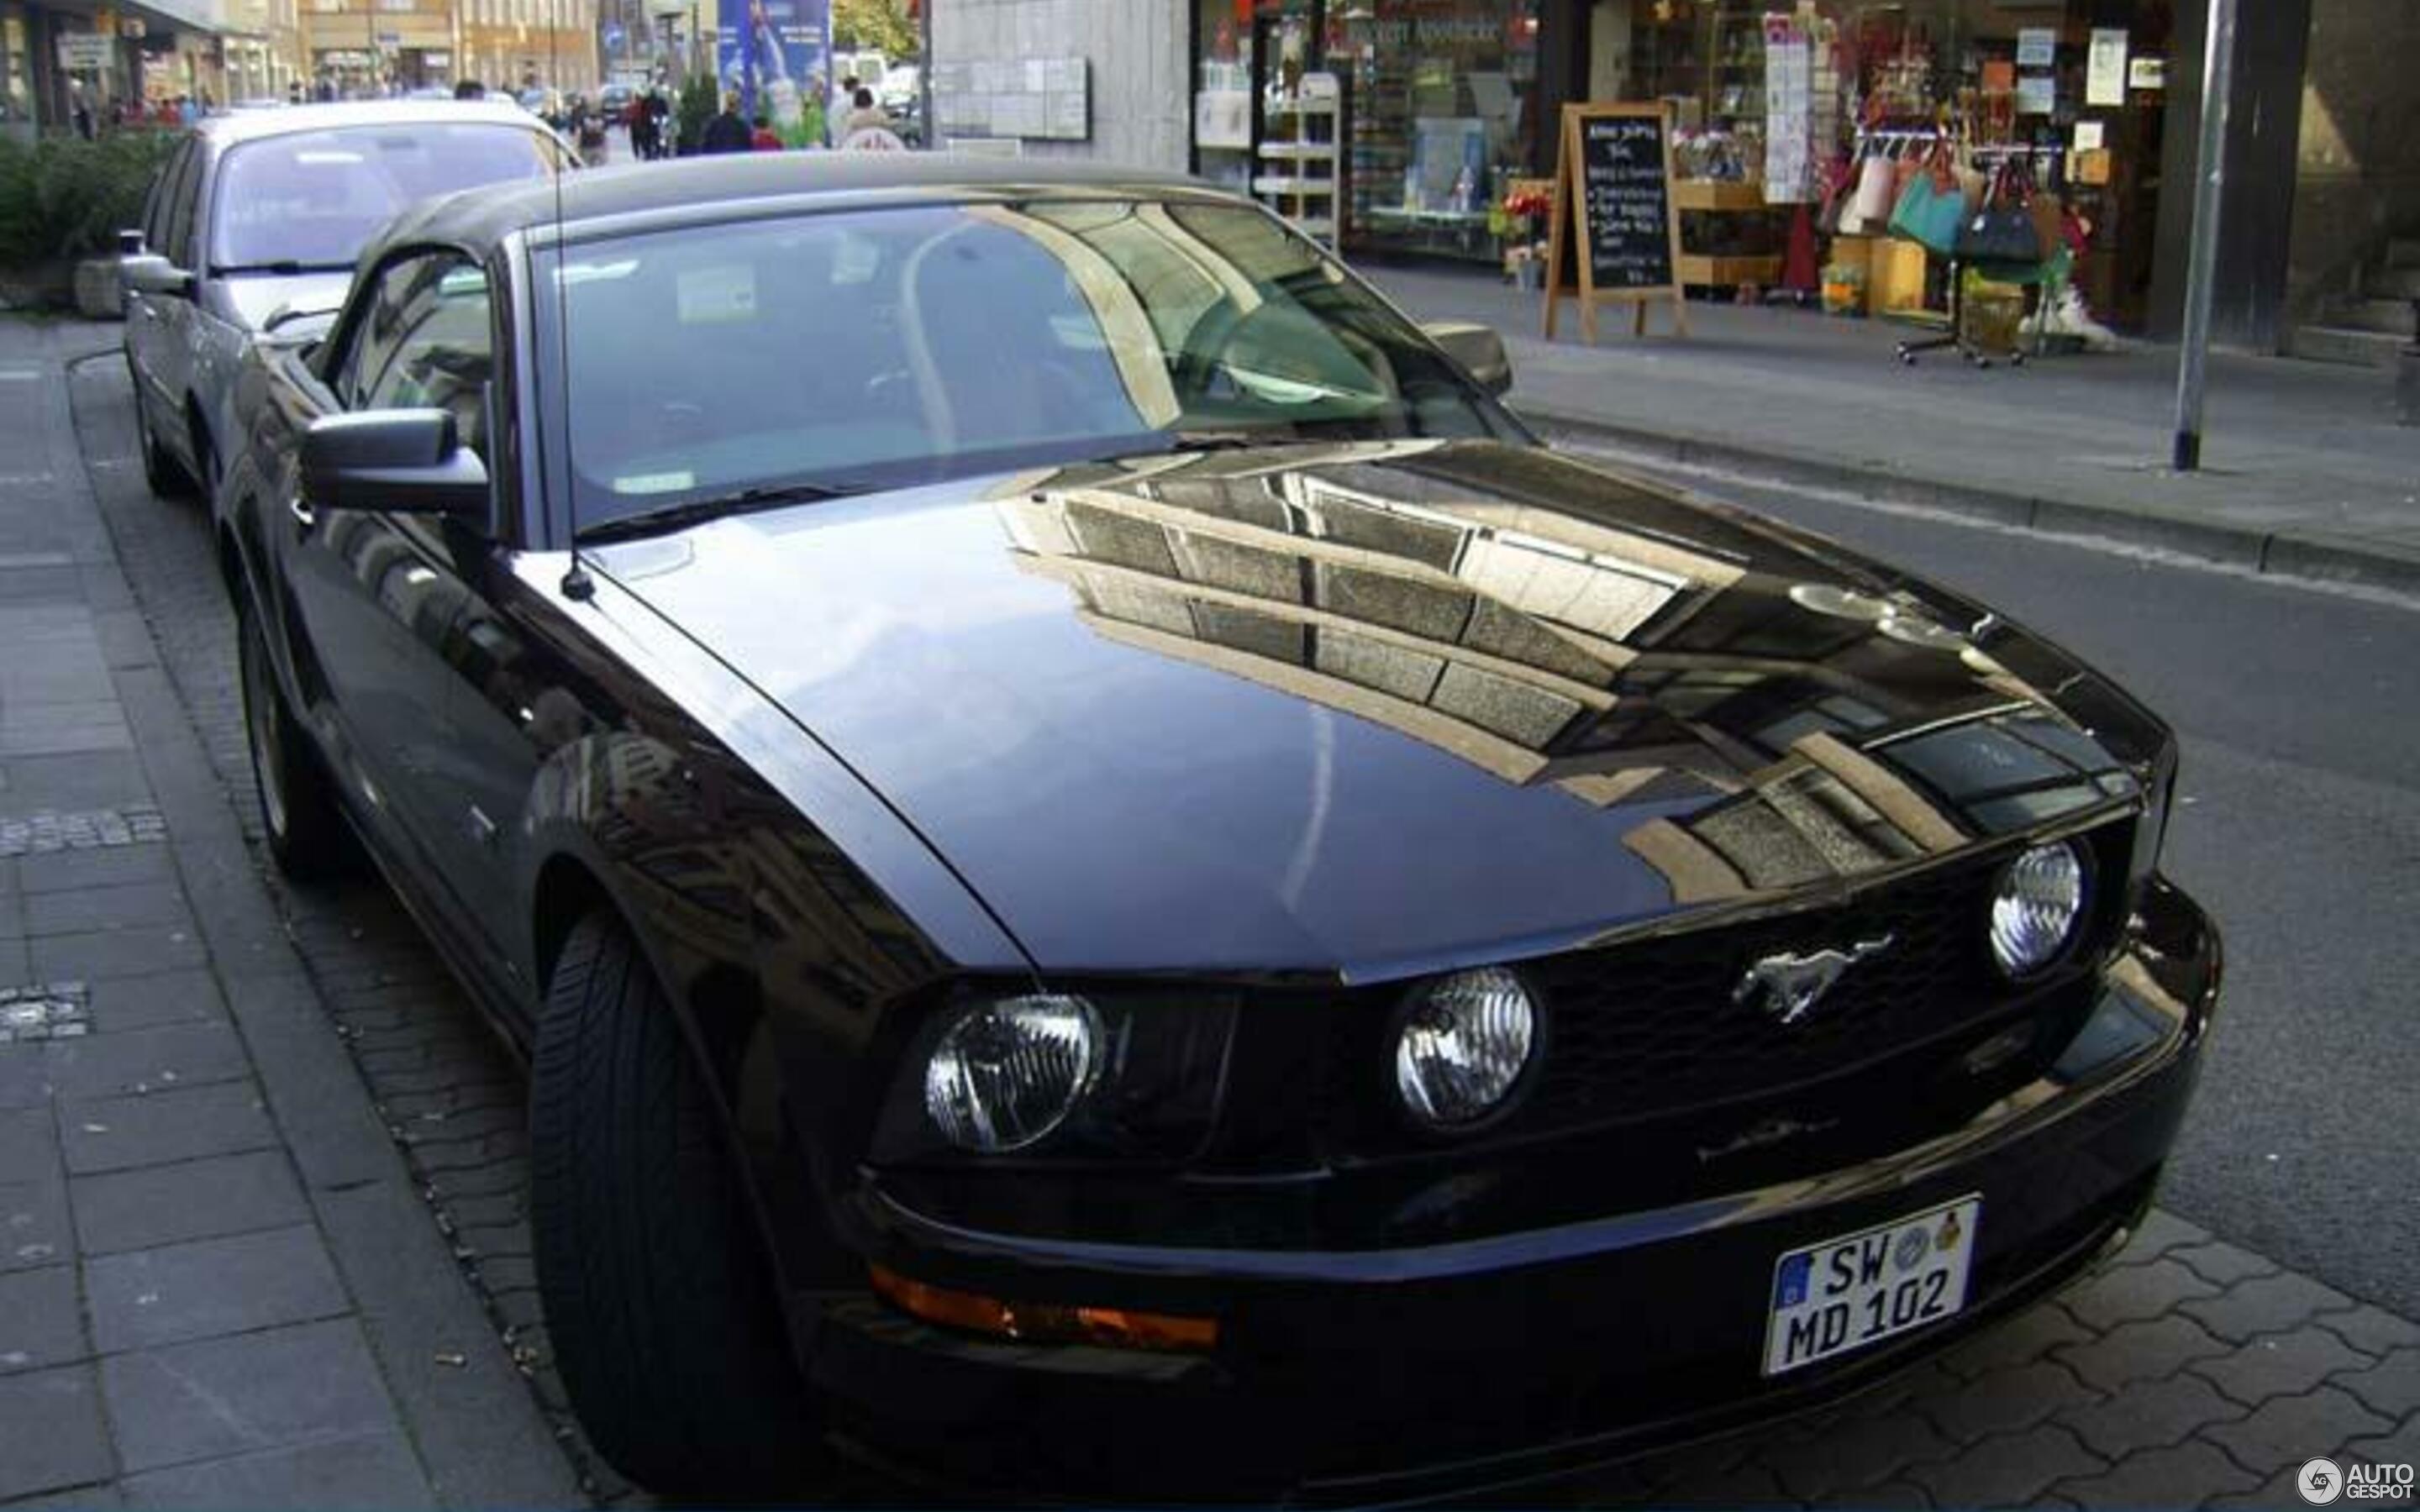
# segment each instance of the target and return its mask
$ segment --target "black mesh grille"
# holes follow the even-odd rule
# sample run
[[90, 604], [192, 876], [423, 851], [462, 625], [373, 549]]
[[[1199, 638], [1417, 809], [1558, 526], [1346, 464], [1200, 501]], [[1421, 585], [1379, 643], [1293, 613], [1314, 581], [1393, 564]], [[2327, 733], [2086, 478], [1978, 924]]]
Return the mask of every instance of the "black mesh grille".
[[[1993, 873], [1988, 867], [1920, 875], [1842, 905], [1548, 958], [1524, 967], [1551, 1007], [1552, 1026], [1544, 1075], [1522, 1121], [1529, 1128], [1575, 1126], [1624, 1119], [1776, 1091], [1891, 1055], [1976, 1021], [2012, 995], [1987, 960], [1984, 928]], [[1890, 947], [1851, 965], [1799, 1023], [1781, 1025], [1760, 994], [1741, 1003], [1734, 993], [1752, 964], [1766, 956], [1839, 949], [1888, 935]]]

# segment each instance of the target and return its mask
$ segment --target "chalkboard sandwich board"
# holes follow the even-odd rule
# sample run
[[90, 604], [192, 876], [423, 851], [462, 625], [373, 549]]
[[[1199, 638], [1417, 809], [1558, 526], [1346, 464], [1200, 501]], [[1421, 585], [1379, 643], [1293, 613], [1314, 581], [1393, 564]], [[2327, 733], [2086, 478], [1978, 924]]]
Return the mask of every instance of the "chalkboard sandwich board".
[[1544, 333], [1554, 337], [1560, 302], [1569, 294], [1579, 300], [1584, 334], [1592, 344], [1597, 336], [1596, 307], [1602, 301], [1623, 301], [1634, 305], [1634, 334], [1644, 334], [1648, 301], [1668, 298], [1676, 334], [1686, 335], [1686, 316], [1678, 272], [1680, 247], [1678, 214], [1671, 192], [1672, 165], [1668, 112], [1663, 103], [1564, 105], [1549, 244]]

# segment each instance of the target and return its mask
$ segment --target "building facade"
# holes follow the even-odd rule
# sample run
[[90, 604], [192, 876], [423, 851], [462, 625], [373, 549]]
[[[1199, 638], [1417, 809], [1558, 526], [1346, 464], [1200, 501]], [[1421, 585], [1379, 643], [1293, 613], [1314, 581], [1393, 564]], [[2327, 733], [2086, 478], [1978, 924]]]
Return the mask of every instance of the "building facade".
[[[944, 139], [1013, 138], [1016, 150], [1193, 172], [1245, 192], [1353, 255], [1408, 254], [1495, 263], [1536, 230], [1506, 208], [1553, 172], [1559, 107], [1573, 101], [1664, 100], [1681, 150], [1684, 239], [1704, 239], [1726, 283], [1776, 283], [1793, 208], [1823, 214], [1827, 163], [1909, 152], [1943, 131], [1995, 177], [2015, 163], [2076, 214], [2070, 277], [2101, 316], [2131, 332], [2171, 334], [2180, 308], [2205, 42], [2201, 0], [949, 0], [931, 16], [935, 125]], [[2420, 6], [2401, 0], [2246, 0], [2238, 25], [2215, 332], [2222, 342], [2268, 350], [2297, 346], [2296, 332], [2355, 295], [2373, 316], [2384, 249], [2420, 232], [2420, 108], [2399, 71], [2420, 50]], [[1090, 85], [1078, 131], [1062, 97], [1026, 88], [1062, 76], [1078, 60]], [[1810, 100], [1803, 115], [1785, 118], [1776, 100]], [[1776, 85], [1783, 58], [1802, 60], [1789, 85]]]

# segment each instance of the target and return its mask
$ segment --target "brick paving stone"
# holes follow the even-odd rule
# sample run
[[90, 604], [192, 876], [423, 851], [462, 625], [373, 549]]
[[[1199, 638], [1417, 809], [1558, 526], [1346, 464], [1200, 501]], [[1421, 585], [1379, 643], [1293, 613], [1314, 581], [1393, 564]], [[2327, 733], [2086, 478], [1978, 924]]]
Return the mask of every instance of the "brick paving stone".
[[0, 1112], [0, 1182], [37, 1181], [56, 1178], [59, 1168], [59, 1154], [52, 1110], [45, 1108]]
[[173, 1023], [225, 1020], [227, 1016], [222, 993], [210, 972], [195, 969], [142, 976], [107, 979], [89, 984], [89, 1011], [96, 1031], [104, 1034]]
[[1955, 1458], [1913, 1469], [1906, 1478], [1922, 1487], [1934, 1502], [1945, 1506], [2012, 1507], [2022, 1505], [2064, 1479], [2094, 1475], [2106, 1470], [2106, 1461], [2093, 1453], [2068, 1428], [2045, 1424], [2020, 1433], [1997, 1435], [1969, 1446]]
[[2195, 1440], [2169, 1448], [2150, 1450], [2126, 1457], [2101, 1474], [2071, 1478], [2056, 1485], [2056, 1492], [2088, 1508], [2105, 1508], [2115, 1512], [2133, 1512], [2137, 1509], [2200, 1506], [2230, 1493], [2242, 1493], [2261, 1481], [2211, 1444]]
[[177, 1509], [199, 1506], [239, 1506], [261, 1512], [303, 1512], [341, 1506], [396, 1507], [433, 1505], [434, 1500], [418, 1462], [407, 1444], [393, 1432], [275, 1449], [137, 1474], [123, 1483], [130, 1507]]
[[68, 1365], [88, 1356], [74, 1266], [55, 1263], [41, 1269], [0, 1273], [0, 1375]]
[[2124, 1323], [2149, 1320], [2167, 1315], [2183, 1300], [2216, 1296], [2220, 1289], [2168, 1255], [2146, 1263], [2114, 1267], [2065, 1293], [2060, 1300], [2078, 1321], [2094, 1330], [2105, 1331]]
[[331, 1317], [348, 1310], [349, 1303], [316, 1228], [298, 1227], [101, 1257], [86, 1262], [86, 1290], [96, 1348], [108, 1353]]
[[141, 928], [50, 935], [30, 939], [29, 948], [35, 975], [54, 980], [99, 980], [116, 977], [145, 976], [207, 964], [208, 953], [197, 930], [189, 925], [181, 927], [148, 926]]
[[2148, 1260], [2179, 1246], [2207, 1242], [2211, 1237], [2209, 1231], [2180, 1217], [2164, 1209], [2154, 1209], [2137, 1228], [2120, 1260], [2129, 1264], [2138, 1259]]
[[54, 1176], [32, 1180], [0, 1182], [0, 1273], [57, 1263], [73, 1256], [75, 1249], [65, 1180]]
[[2332, 1383], [2354, 1395], [2368, 1408], [2397, 1420], [2420, 1413], [2420, 1348], [2397, 1350], [2371, 1367], [2342, 1372], [2334, 1377]]
[[2323, 1313], [2350, 1310], [2355, 1305], [2351, 1298], [2297, 1273], [2283, 1273], [2240, 1282], [2216, 1297], [2198, 1298], [2180, 1304], [2180, 1310], [2199, 1321], [2220, 1338], [2240, 1344], [2257, 1336], [2296, 1328]]
[[116, 885], [46, 892], [29, 896], [23, 904], [27, 935], [40, 935], [109, 931], [143, 926], [190, 926], [192, 921], [181, 886], [171, 880], [150, 880]]
[[102, 1363], [101, 1380], [123, 1464], [131, 1472], [279, 1446], [374, 1433], [390, 1422], [390, 1400], [356, 1321], [348, 1318], [114, 1356]]
[[[2399, 1427], [2382, 1435], [2353, 1440], [2344, 1445], [2342, 1453], [2349, 1458], [2371, 1465], [2383, 1464], [2413, 1466], [2416, 1474], [2420, 1474], [2420, 1413], [2415, 1413]], [[2408, 1499], [2402, 1505], [2409, 1507], [2412, 1504]]]
[[[1801, 1503], [1788, 1493], [1770, 1471], [1750, 1462], [1705, 1478], [1672, 1484], [1655, 1490], [1652, 1504], [1675, 1507], [1721, 1508], [1772, 1508], [1797, 1507]], [[1591, 1489], [1589, 1500], [1596, 1500]]]
[[0, 1110], [47, 1109], [52, 1098], [45, 1042], [0, 1044]]
[[1961, 1346], [1941, 1358], [1940, 1364], [1952, 1374], [1966, 1380], [2036, 1361], [2060, 1346], [2087, 1342], [2097, 1336], [2056, 1304], [2044, 1304]]
[[2209, 1243], [2180, 1248], [2172, 1252], [2172, 1257], [2181, 1262], [2204, 1279], [2223, 1288], [2255, 1276], [2275, 1273], [2282, 1269], [2276, 1261], [2221, 1241]]
[[78, 1178], [70, 1180], [78, 1238], [85, 1255], [101, 1255], [306, 1223], [311, 1217], [285, 1150], [262, 1150]]
[[108, 1480], [116, 1472], [90, 1365], [80, 1365], [0, 1378], [0, 1500]]
[[2051, 1358], [2073, 1370], [2085, 1382], [2103, 1391], [2114, 1391], [2136, 1381], [2166, 1379], [2195, 1361], [2226, 1353], [2229, 1347], [2195, 1321], [2180, 1316], [2122, 1325], [2089, 1342], [2055, 1350]]
[[2063, 1411], [2055, 1420], [2076, 1431], [2089, 1448], [2114, 1460], [2146, 1449], [2167, 1447], [2183, 1442], [2204, 1427], [2246, 1416], [2249, 1409], [2220, 1395], [2211, 1382], [2194, 1375], [2182, 1374], [2164, 1380], [2134, 1381], [2107, 1400]]
[[2365, 1304], [2350, 1313], [2322, 1314], [2316, 1321], [2341, 1336], [2355, 1349], [2373, 1355], [2382, 1355], [2400, 1348], [2420, 1347], [2420, 1323], [2399, 1317], [2375, 1305]]
[[1800, 1499], [1812, 1501], [1903, 1476], [1909, 1467], [1954, 1457], [1960, 1450], [1915, 1412], [1902, 1412], [1887, 1416], [1826, 1423], [1823, 1427], [1754, 1457], [1756, 1464], [1774, 1473], [1786, 1489]]
[[162, 1092], [242, 1078], [250, 1073], [250, 1062], [233, 1028], [223, 1021], [168, 1025], [51, 1041], [47, 1046], [49, 1074], [57, 1096], [65, 1100], [96, 1099], [135, 1093]]
[[173, 883], [178, 875], [172, 852], [164, 845], [147, 845], [56, 853], [20, 860], [21, 887], [29, 899], [49, 892], [143, 884]]
[[1950, 1441], [1966, 1445], [1990, 1436], [2031, 1427], [2067, 1410], [2102, 1400], [2102, 1394], [2080, 1381], [2073, 1372], [2051, 1361], [2041, 1361], [1976, 1380], [1949, 1395], [1915, 1403]]
[[1848, 1492], [1819, 1502], [1816, 1505], [1839, 1508], [1844, 1512], [1865, 1512], [1869, 1509], [1898, 1508], [1919, 1512], [1927, 1512], [1936, 1504], [1924, 1489], [1911, 1482], [1892, 1481], [1874, 1487]]
[[2314, 1456], [2327, 1455], [2356, 1439], [2381, 1434], [2395, 1425], [2364, 1406], [2359, 1399], [2335, 1387], [2323, 1387], [2304, 1395], [2273, 1398], [2242, 1419], [2204, 1428], [2197, 1437], [2223, 1449], [2239, 1463], [2263, 1478], [2280, 1465], [2298, 1464]]
[[212, 1155], [275, 1147], [276, 1137], [256, 1086], [248, 1080], [181, 1089], [63, 1104], [59, 1109], [63, 1151], [70, 1172], [80, 1174], [190, 1160]]
[[2353, 1350], [2333, 1333], [2307, 1326], [2287, 1334], [2267, 1335], [2252, 1340], [2228, 1354], [2195, 1363], [2188, 1369], [2212, 1381], [2224, 1395], [2249, 1407], [2257, 1407], [2273, 1397], [2307, 1392], [2336, 1372], [2362, 1368], [2371, 1364], [2371, 1358]]

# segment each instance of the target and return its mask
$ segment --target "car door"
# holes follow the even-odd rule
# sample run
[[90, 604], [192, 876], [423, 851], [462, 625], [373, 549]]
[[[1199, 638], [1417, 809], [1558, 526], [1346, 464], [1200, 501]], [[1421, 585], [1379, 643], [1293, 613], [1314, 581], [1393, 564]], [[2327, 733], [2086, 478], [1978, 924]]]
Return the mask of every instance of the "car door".
[[[454, 562], [477, 526], [428, 517], [322, 507], [301, 495], [279, 523], [283, 572], [320, 677], [313, 721], [372, 837], [427, 889], [442, 875], [443, 830], [458, 808], [447, 791], [454, 743], [442, 648], [467, 594]], [[478, 265], [457, 252], [438, 250], [390, 261], [378, 272], [330, 373], [330, 388], [346, 409], [437, 407], [454, 410], [466, 445], [484, 446], [483, 405], [493, 340], [486, 278]], [[430, 901], [458, 906], [458, 899], [441, 885]]]
[[[181, 324], [177, 317], [177, 306], [190, 307], [192, 301], [168, 296], [129, 292], [125, 340], [132, 359], [137, 403], [143, 405], [147, 424], [181, 455], [185, 450], [181, 419], [182, 369], [177, 360]], [[189, 138], [175, 150], [148, 203], [143, 227], [146, 251], [178, 261], [175, 247], [178, 225], [191, 226], [190, 193], [203, 148], [197, 139]]]

